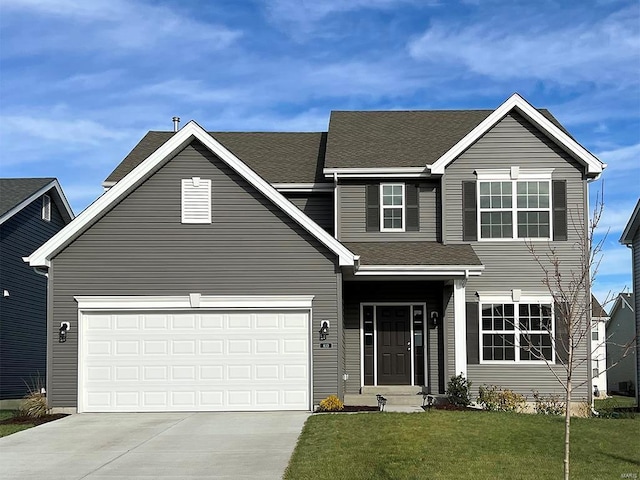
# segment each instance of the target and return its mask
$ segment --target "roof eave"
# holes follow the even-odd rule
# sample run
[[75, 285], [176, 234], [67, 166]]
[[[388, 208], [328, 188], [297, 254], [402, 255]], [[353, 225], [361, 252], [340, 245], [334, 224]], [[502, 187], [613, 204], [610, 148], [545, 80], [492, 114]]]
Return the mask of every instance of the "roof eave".
[[0, 217], [0, 223], [1, 225], [39, 197], [53, 189], [56, 193], [60, 210], [61, 213], [67, 222], [69, 222], [75, 218], [75, 216], [57, 179], [54, 179], [33, 193], [28, 197], [12, 208]]
[[443, 175], [446, 167], [452, 162], [476, 141], [510, 112], [516, 110], [531, 122], [546, 133], [554, 142], [564, 149], [585, 166], [585, 173], [592, 178], [597, 178], [607, 166], [549, 120], [516, 92], [501, 105], [435, 162], [425, 166], [435, 175]]
[[620, 243], [627, 246], [631, 246], [633, 242], [633, 238], [640, 227], [640, 201], [639, 199], [630, 218], [619, 240]]

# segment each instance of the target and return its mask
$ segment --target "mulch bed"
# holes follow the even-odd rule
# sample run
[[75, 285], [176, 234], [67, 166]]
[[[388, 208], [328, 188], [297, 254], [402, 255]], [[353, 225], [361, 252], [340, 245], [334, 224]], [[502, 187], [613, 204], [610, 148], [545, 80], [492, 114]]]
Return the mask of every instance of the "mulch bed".
[[0, 421], [1, 425], [16, 424], [18, 425], [23, 424], [30, 424], [39, 425], [53, 421], [67, 416], [69, 415], [60, 413], [58, 414], [50, 414], [39, 418], [35, 418], [26, 416], [16, 416], [5, 419]]
[[317, 409], [314, 413], [344, 413], [365, 412], [370, 412], [379, 411], [379, 408], [376, 406], [365, 406], [359, 405], [353, 406], [349, 405], [345, 405], [343, 409], [339, 411], [335, 412], [325, 412]]
[[[437, 404], [430, 408], [441, 410], [460, 411], [483, 411], [485, 410], [466, 406], [461, 406], [450, 403], [446, 403], [442, 402], [444, 403]], [[426, 409], [428, 407], [422, 407]]]

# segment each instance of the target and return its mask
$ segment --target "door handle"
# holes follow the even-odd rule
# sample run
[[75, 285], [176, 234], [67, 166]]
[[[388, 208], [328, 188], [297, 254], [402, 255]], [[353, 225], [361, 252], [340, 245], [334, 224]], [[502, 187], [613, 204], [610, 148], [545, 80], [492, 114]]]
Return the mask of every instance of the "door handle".
[[410, 351], [411, 349], [411, 343], [409, 340], [407, 343], [407, 351]]

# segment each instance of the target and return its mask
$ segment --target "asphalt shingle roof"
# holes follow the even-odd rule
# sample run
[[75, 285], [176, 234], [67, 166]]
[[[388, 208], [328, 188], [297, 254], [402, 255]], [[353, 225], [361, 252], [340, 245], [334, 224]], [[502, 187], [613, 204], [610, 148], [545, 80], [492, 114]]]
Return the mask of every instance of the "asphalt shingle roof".
[[[208, 132], [217, 140], [266, 180], [271, 183], [314, 183], [326, 181], [322, 175], [326, 138], [326, 133], [235, 132]], [[117, 182], [172, 137], [173, 132], [150, 131], [143, 138], [107, 178], [106, 182]]]
[[[494, 110], [443, 110], [441, 111], [332, 111], [330, 119], [325, 168], [369, 168], [392, 167], [424, 167], [428, 164], [432, 164], [491, 114]], [[560, 128], [565, 130], [547, 110], [541, 109], [540, 113]]]
[[6, 213], [43, 187], [55, 180], [55, 178], [2, 178], [0, 181], [0, 217]]
[[466, 244], [452, 245], [445, 245], [435, 242], [342, 242], [353, 254], [360, 255], [360, 265], [445, 265], [449, 266], [456, 265], [463, 265], [468, 266], [483, 265], [471, 246]]

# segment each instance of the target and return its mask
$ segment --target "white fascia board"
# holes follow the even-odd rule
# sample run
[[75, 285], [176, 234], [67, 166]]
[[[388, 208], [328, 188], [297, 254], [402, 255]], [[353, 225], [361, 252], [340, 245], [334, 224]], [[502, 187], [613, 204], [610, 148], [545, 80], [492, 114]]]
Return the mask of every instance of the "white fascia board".
[[188, 309], [240, 310], [257, 309], [311, 309], [314, 296], [301, 295], [297, 296], [270, 296], [266, 295], [248, 296], [213, 296], [201, 295], [198, 307], [192, 307], [189, 294], [182, 296], [74, 296], [80, 310], [149, 310]]
[[640, 199], [639, 199], [629, 220], [620, 238], [619, 242], [624, 245], [631, 246], [633, 242], [633, 238], [638, 228], [640, 228]]
[[54, 188], [62, 201], [62, 206], [72, 220], [75, 218], [72, 210], [57, 179], [55, 179], [47, 184], [24, 200], [0, 217], [0, 224], [2, 224], [19, 212], [38, 198], [52, 189]]
[[331, 193], [334, 189], [334, 183], [273, 183], [272, 185], [278, 192], [285, 193]]
[[328, 178], [334, 178], [335, 175], [339, 178], [411, 178], [430, 177], [431, 173], [424, 167], [399, 167], [395, 168], [384, 167], [380, 168], [327, 168], [323, 169], [323, 174]]
[[49, 266], [51, 257], [91, 224], [131, 190], [142, 182], [157, 168], [170, 158], [172, 154], [196, 138], [223, 161], [280, 208], [339, 257], [340, 266], [354, 265], [353, 253], [318, 225], [257, 174], [198, 125], [195, 121], [191, 120], [153, 153], [106, 192], [85, 210], [73, 221], [32, 254], [29, 258], [30, 266]]
[[432, 174], [444, 174], [446, 167], [512, 110], [515, 109], [548, 135], [551, 139], [570, 153], [579, 161], [584, 164], [589, 175], [596, 176], [602, 173], [606, 165], [551, 122], [518, 94], [514, 93], [482, 122], [435, 162], [431, 165], [427, 165]]
[[446, 265], [435, 265], [431, 266], [417, 265], [366, 265], [359, 267], [355, 274], [357, 276], [373, 276], [377, 275], [392, 276], [438, 276], [459, 277], [480, 276], [484, 269], [484, 265], [475, 265], [471, 266], [459, 265], [452, 266]]

